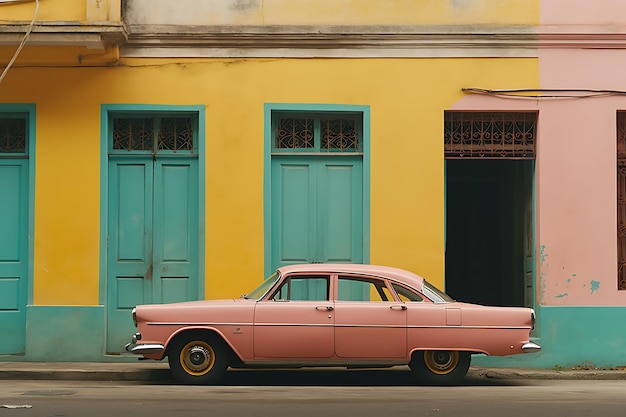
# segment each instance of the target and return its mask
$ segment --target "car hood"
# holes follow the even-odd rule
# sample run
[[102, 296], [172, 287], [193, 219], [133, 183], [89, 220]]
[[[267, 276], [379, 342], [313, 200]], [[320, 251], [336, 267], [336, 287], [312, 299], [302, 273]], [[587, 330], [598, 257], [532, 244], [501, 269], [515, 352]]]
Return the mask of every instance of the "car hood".
[[251, 321], [255, 303], [255, 300], [237, 299], [223, 299], [221, 300], [207, 300], [193, 301], [165, 304], [156, 304], [140, 305], [136, 307], [136, 317], [139, 322], [182, 323], [207, 323], [216, 322]]
[[231, 306], [243, 303], [247, 304], [255, 302], [254, 301], [241, 298], [236, 299], [227, 299], [205, 300], [201, 300], [180, 302], [163, 304], [146, 304], [137, 306], [137, 309], [147, 310], [158, 309], [156, 310], [169, 309], [182, 309], [204, 307], [210, 307]]

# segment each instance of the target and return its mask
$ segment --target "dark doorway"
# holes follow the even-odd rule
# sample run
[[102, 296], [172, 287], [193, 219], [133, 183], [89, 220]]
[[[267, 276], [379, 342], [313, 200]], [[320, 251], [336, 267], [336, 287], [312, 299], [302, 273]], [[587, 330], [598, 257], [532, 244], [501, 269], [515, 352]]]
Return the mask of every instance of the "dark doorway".
[[446, 161], [446, 242], [445, 271], [446, 292], [457, 300], [488, 305], [515, 306], [532, 306], [534, 297], [532, 292], [534, 263], [533, 234], [533, 178], [534, 160], [450, 159]]

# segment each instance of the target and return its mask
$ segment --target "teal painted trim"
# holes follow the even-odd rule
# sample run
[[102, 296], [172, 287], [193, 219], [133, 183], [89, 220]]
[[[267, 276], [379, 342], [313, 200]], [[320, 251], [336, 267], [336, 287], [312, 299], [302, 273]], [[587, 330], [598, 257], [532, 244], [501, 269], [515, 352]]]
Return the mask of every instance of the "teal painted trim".
[[30, 306], [27, 310], [28, 325], [27, 330], [26, 359], [33, 361], [82, 361], [103, 360], [102, 348], [104, 341], [104, 308], [100, 306]]
[[[476, 366], [549, 369], [571, 368], [579, 365], [606, 368], [626, 365], [626, 327], [618, 325], [626, 320], [626, 308], [621, 306], [607, 307], [590, 307], [570, 306], [568, 307], [539, 307], [542, 311], [543, 333], [541, 339], [532, 339], [542, 346], [542, 351], [538, 353], [498, 357], [487, 357], [483, 355], [474, 355], [472, 365]], [[136, 357], [120, 356], [109, 356], [102, 353], [105, 329], [104, 325], [105, 310], [104, 306], [28, 306], [27, 311], [28, 324], [27, 333], [27, 348], [25, 356], [5, 355], [0, 356], [0, 361], [136, 361]]]
[[28, 197], [28, 251], [27, 282], [28, 289], [27, 298], [27, 305], [33, 304], [34, 272], [34, 215], [35, 193], [36, 149], [36, 104], [0, 104], [0, 112], [28, 113], [28, 158], [29, 162], [28, 171], [29, 178], [28, 179], [29, 186]]
[[[536, 233], [536, 213], [537, 209], [536, 204], [536, 161], [533, 159], [531, 167], [532, 171], [531, 176], [531, 202], [532, 206], [531, 210], [532, 224], [531, 228], [532, 238], [532, 262], [533, 266], [532, 273], [532, 287], [533, 293], [532, 302], [532, 306], [536, 311], [537, 316], [540, 312], [536, 310], [537, 304], [537, 263], [536, 252], [537, 248]], [[538, 319], [534, 331], [536, 334], [540, 334], [540, 320]]]
[[363, 240], [363, 263], [370, 263], [370, 139], [371, 132], [370, 128], [371, 118], [369, 105], [317, 104], [273, 103], [264, 103], [264, 163], [263, 180], [264, 256], [264, 275], [268, 276], [272, 273], [271, 266], [271, 168], [272, 134], [271, 115], [272, 111], [332, 112], [337, 111], [362, 113], [363, 121]]
[[272, 134], [271, 113], [273, 109], [272, 105], [266, 103], [264, 106], [264, 132], [263, 181], [263, 220], [264, 224], [263, 228], [264, 238], [264, 277], [268, 277], [271, 273], [271, 152], [272, 146], [271, 142]]
[[203, 299], [205, 291], [205, 274], [206, 202], [206, 154], [206, 107], [202, 105], [151, 105], [129, 104], [102, 104], [100, 118], [100, 230], [100, 238], [99, 271], [100, 275], [99, 286], [99, 304], [103, 306], [106, 302], [107, 290], [107, 240], [107, 233], [108, 227], [107, 218], [108, 196], [108, 148], [109, 114], [115, 112], [185, 112], [196, 113], [198, 118], [198, 163], [199, 187], [198, 192], [199, 204], [198, 211], [199, 215], [198, 246], [198, 293]]
[[205, 299], [206, 273], [205, 267], [206, 263], [205, 257], [206, 249], [205, 241], [206, 243], [206, 107], [203, 105], [194, 106], [198, 119], [198, 203], [198, 284], [199, 298]]
[[[447, 161], [448, 160], [444, 159], [444, 170], [443, 181], [444, 191], [443, 189], [444, 197], [443, 201], [444, 229], [444, 258], [444, 266], [445, 264], [445, 255], [447, 251]], [[443, 275], [445, 276], [445, 270]], [[446, 285], [444, 281], [444, 286]], [[445, 286], [444, 290], [445, 291]]]
[[370, 163], [371, 125], [371, 121], [370, 106], [358, 106], [358, 111], [362, 112], [363, 118], [363, 204], [363, 262], [366, 264], [370, 263], [370, 189], [371, 167]]
[[603, 307], [599, 306], [578, 306], [556, 307], [539, 306], [541, 330], [541, 338], [533, 339], [542, 346], [542, 350], [537, 353], [498, 357], [474, 356], [472, 364], [476, 366], [485, 366], [518, 368], [522, 367], [548, 369], [569, 369], [579, 366], [585, 366], [603, 368], [612, 368], [626, 365], [626, 326], [620, 325], [626, 321], [626, 307], [620, 306]]

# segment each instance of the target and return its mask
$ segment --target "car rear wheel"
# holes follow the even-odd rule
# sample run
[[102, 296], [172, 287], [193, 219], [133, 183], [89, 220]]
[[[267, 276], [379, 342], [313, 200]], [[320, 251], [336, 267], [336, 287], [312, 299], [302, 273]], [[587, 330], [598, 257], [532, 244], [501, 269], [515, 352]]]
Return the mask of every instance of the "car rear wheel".
[[185, 384], [214, 384], [220, 381], [223, 377], [228, 366], [228, 359], [227, 350], [223, 342], [214, 336], [198, 335], [194, 335], [180, 338], [174, 341], [172, 346], [168, 351], [168, 358], [170, 369], [174, 377]]
[[459, 383], [465, 376], [469, 368], [471, 360], [471, 356], [469, 352], [449, 351], [420, 351], [414, 353], [411, 361], [409, 365], [411, 369], [417, 377], [419, 381], [427, 384], [438, 385], [449, 385]]

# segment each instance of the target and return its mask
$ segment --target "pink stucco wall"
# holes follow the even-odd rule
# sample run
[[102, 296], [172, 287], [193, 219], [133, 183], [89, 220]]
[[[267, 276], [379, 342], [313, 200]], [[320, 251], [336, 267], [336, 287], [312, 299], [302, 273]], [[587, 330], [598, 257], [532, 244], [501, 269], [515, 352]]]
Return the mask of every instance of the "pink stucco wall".
[[[626, 96], [610, 96], [601, 98], [547, 100], [540, 103], [539, 155], [537, 161], [537, 182], [538, 242], [540, 246], [540, 301], [546, 305], [621, 305], [626, 303], [626, 291], [617, 291], [616, 184], [616, 111], [626, 109]], [[539, 52], [542, 88], [557, 88], [626, 90], [626, 79], [620, 79], [617, 69], [626, 65], [626, 54], [610, 50], [543, 50]]]
[[[457, 102], [453, 110], [539, 110], [539, 118], [535, 184], [536, 213], [535, 234], [537, 250], [536, 291], [538, 303], [548, 306], [585, 305], [593, 306], [626, 305], [626, 291], [617, 291], [616, 112], [626, 109], [626, 51], [619, 49], [596, 49], [586, 46], [563, 49], [538, 47], [537, 52], [539, 63], [541, 89], [612, 90], [624, 91], [625, 95], [612, 95], [590, 98], [510, 99], [479, 95], [470, 95]], [[622, 0], [597, 0], [591, 8], [585, 0], [551, 0], [542, 2], [540, 31], [548, 34], [568, 29], [564, 26], [557, 28], [553, 25], [599, 25], [588, 30], [595, 31], [602, 25], [613, 33], [626, 33], [622, 24], [626, 24], [626, 2]], [[492, 88], [532, 88], [536, 86], [519, 85], [512, 79], [510, 84]]]
[[[537, 162], [537, 219], [539, 258], [539, 301], [545, 305], [626, 305], [626, 291], [617, 291], [616, 111], [626, 109], [626, 94], [594, 98], [546, 100], [540, 102], [539, 151]], [[626, 80], [623, 70], [626, 64], [626, 55], [621, 49], [595, 49], [587, 48], [555, 49], [542, 48], [538, 51], [541, 88], [616, 90], [626, 91]], [[626, 2], [619, 0], [595, 0], [592, 8], [586, 0], [551, 0], [541, 2], [541, 25], [589, 25], [588, 32], [622, 34], [626, 23]]]
[[540, 21], [542, 25], [578, 25], [582, 24], [589, 25], [607, 25], [618, 26], [626, 24], [626, 3], [622, 0], [595, 0], [591, 2], [588, 0], [542, 0], [540, 6]]

